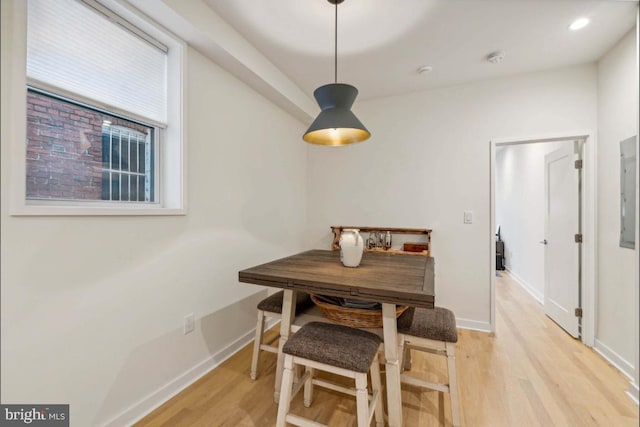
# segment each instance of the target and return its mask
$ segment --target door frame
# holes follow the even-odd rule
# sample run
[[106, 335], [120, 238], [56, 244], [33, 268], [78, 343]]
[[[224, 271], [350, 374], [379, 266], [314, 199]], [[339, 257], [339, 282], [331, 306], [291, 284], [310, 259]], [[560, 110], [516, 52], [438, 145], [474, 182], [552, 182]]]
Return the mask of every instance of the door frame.
[[596, 296], [597, 258], [597, 200], [596, 173], [597, 169], [596, 158], [597, 142], [595, 131], [564, 132], [526, 137], [498, 138], [490, 140], [490, 226], [488, 235], [490, 243], [490, 329], [492, 334], [496, 332], [496, 297], [495, 293], [496, 279], [495, 248], [495, 183], [496, 149], [501, 146], [583, 139], [583, 165], [582, 188], [581, 215], [583, 239], [581, 255], [581, 306], [583, 310], [581, 333], [581, 339], [584, 344], [591, 347], [595, 345], [596, 316], [597, 304]]

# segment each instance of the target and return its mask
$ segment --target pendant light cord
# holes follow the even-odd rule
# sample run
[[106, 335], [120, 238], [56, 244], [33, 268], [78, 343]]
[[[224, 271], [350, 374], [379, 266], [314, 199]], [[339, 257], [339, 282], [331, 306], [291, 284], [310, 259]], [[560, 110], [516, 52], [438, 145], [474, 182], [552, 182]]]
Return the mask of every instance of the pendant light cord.
[[335, 12], [334, 33], [334, 83], [337, 83], [337, 29], [338, 7], [338, 2], [336, 2], [335, 5]]

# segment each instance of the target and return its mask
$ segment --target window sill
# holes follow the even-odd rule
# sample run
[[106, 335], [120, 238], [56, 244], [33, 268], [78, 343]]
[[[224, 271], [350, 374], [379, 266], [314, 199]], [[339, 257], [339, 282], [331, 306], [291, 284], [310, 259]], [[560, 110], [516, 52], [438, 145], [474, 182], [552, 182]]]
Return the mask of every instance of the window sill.
[[187, 214], [187, 210], [183, 208], [140, 207], [139, 206], [131, 207], [112, 207], [96, 206], [92, 207], [74, 206], [56, 206], [26, 205], [12, 210], [10, 216], [182, 216]]

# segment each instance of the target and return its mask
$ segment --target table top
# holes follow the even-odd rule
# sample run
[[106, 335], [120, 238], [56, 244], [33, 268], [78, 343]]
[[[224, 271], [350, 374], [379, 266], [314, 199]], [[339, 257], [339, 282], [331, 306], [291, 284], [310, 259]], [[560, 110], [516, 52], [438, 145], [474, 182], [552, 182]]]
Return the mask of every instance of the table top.
[[335, 296], [363, 300], [431, 308], [434, 306], [434, 260], [430, 257], [419, 257], [408, 255], [371, 252], [365, 252], [360, 265], [356, 268], [344, 267], [340, 261], [339, 251], [319, 250], [311, 250], [240, 271], [238, 280], [241, 282]]

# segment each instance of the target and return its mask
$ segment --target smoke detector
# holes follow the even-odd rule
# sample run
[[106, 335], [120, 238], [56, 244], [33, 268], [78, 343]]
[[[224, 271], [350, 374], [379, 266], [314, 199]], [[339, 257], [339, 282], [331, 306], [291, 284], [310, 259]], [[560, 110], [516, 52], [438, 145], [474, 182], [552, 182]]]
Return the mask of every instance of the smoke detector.
[[505, 51], [497, 51], [488, 55], [486, 59], [490, 62], [496, 64], [500, 62], [504, 59], [505, 55]]
[[426, 73], [432, 72], [433, 68], [432, 66], [425, 65], [420, 67], [417, 70], [417, 72], [421, 74]]

